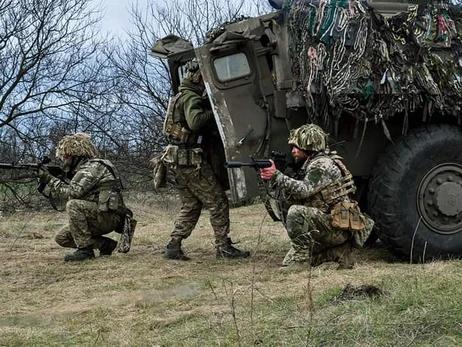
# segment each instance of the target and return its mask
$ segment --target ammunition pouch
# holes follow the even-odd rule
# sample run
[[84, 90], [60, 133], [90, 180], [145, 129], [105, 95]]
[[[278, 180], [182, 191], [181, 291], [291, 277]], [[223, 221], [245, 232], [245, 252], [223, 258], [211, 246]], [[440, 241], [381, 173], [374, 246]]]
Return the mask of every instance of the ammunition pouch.
[[344, 230], [348, 230], [354, 232], [362, 231], [365, 227], [365, 216], [362, 214], [358, 205], [356, 202], [340, 202], [333, 206], [331, 213], [332, 219], [332, 227]]
[[153, 183], [154, 187], [156, 190], [162, 187], [165, 187], [167, 183], [166, 179], [167, 175], [167, 168], [162, 160], [162, 156], [157, 156], [150, 161], [152, 162], [154, 166], [153, 171]]
[[161, 159], [167, 166], [172, 165], [177, 166], [175, 165], [184, 166], [199, 166], [203, 161], [202, 148], [182, 149], [177, 146], [173, 145], [169, 145], [166, 150]]
[[183, 143], [187, 143], [191, 130], [190, 130], [186, 128], [180, 123], [170, 123], [165, 127], [164, 132], [168, 139], [176, 141], [183, 144]]
[[99, 192], [98, 199], [98, 211], [101, 212], [113, 211], [117, 211], [121, 210], [123, 206], [123, 202], [119, 192], [115, 191], [103, 190]]

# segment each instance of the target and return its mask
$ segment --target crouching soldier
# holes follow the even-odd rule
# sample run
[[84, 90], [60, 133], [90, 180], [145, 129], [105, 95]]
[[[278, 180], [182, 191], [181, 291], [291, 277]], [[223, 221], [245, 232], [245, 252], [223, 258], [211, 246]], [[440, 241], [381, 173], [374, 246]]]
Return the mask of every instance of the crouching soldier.
[[362, 247], [372, 230], [374, 223], [368, 216], [360, 212], [356, 202], [350, 196], [356, 190], [351, 174], [342, 162], [340, 157], [327, 149], [327, 136], [319, 126], [312, 124], [307, 124], [291, 131], [288, 144], [292, 146], [292, 155], [297, 163], [301, 165], [300, 171], [296, 173], [294, 178], [286, 175], [277, 170], [273, 163], [272, 167], [261, 169], [261, 179], [269, 181], [274, 189], [279, 190], [282, 201], [287, 206], [283, 220], [291, 241], [291, 247], [283, 262], [284, 266], [299, 263], [303, 263], [313, 266], [330, 261], [338, 262], [340, 268], [352, 268], [354, 264], [352, 253], [353, 247]]
[[136, 224], [131, 211], [125, 206], [121, 192], [122, 184], [118, 174], [112, 163], [108, 160], [97, 158], [97, 150], [86, 133], [79, 133], [65, 136], [58, 144], [56, 154], [64, 163], [63, 169], [70, 179], [66, 182], [55, 177], [42, 168], [39, 173], [40, 182], [48, 185], [52, 193], [68, 199], [66, 209], [68, 216], [68, 223], [56, 234], [55, 239], [58, 244], [63, 247], [76, 248], [75, 252], [65, 255], [63, 261], [78, 261], [95, 258], [94, 249], [98, 249], [100, 256], [110, 256], [117, 247], [118, 242], [104, 235], [114, 231], [121, 233], [121, 244], [119, 244], [119, 252], [128, 252], [131, 240]]

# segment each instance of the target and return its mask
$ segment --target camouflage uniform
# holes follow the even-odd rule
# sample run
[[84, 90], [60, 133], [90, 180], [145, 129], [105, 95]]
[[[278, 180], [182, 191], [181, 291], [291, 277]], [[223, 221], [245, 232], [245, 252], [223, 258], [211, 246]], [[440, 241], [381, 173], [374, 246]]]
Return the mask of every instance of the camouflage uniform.
[[[319, 148], [313, 148], [302, 145], [310, 150], [310, 156], [303, 164], [301, 170], [297, 174], [297, 179], [289, 177], [277, 171], [272, 179], [272, 186], [280, 192], [288, 213], [284, 216], [285, 226], [291, 241], [291, 248], [283, 261], [283, 265], [288, 265], [293, 262], [307, 262], [314, 266], [326, 261], [337, 261], [342, 265], [351, 266], [351, 259], [344, 259], [351, 254], [351, 246], [363, 246], [373, 227], [373, 221], [365, 215], [365, 229], [353, 234], [351, 231], [333, 227], [331, 212], [333, 206], [342, 201], [350, 202], [350, 198], [347, 194], [327, 202], [322, 193], [328, 187], [342, 179], [348, 171], [339, 161], [339, 157], [329, 152], [323, 143]], [[292, 141], [291, 145], [296, 145], [297, 141]]]
[[174, 224], [174, 229], [171, 234], [171, 240], [166, 249], [164, 257], [170, 259], [188, 260], [181, 249], [181, 241], [190, 236], [198, 221], [203, 207], [210, 211], [210, 222], [214, 232], [217, 255], [232, 258], [249, 256], [248, 252], [242, 252], [231, 246], [231, 242], [228, 236], [230, 231], [229, 208], [229, 201], [225, 192], [227, 179], [218, 179], [216, 170], [211, 166], [212, 150], [222, 145], [219, 137], [214, 118], [213, 113], [205, 110], [201, 87], [198, 83], [200, 75], [199, 71], [192, 73], [182, 81], [171, 117], [173, 126], [181, 130], [181, 134], [188, 134], [187, 136], [180, 138], [165, 130], [169, 145], [162, 159], [169, 170], [174, 173], [178, 191], [182, 205], [179, 215]]
[[127, 221], [130, 225], [129, 231], [132, 237], [136, 221], [130, 219], [132, 215], [131, 211], [125, 207], [121, 193], [122, 185], [116, 170], [110, 161], [101, 159], [96, 159], [97, 151], [87, 134], [80, 133], [66, 136], [59, 142], [56, 153], [64, 162], [64, 170], [67, 174], [68, 179], [64, 180], [51, 176], [47, 171], [41, 171], [39, 175], [41, 182], [48, 185], [52, 194], [67, 199], [66, 209], [69, 223], [56, 233], [55, 239], [58, 244], [64, 247], [77, 248], [77, 251], [64, 257], [64, 261], [77, 261], [95, 257], [93, 249], [99, 249], [101, 255], [111, 255], [117, 244], [116, 240], [102, 236], [116, 230], [120, 233], [125, 232]]
[[120, 180], [113, 175], [115, 169], [109, 161], [100, 159], [84, 159], [74, 170], [75, 174], [69, 184], [67, 184], [56, 178], [52, 178], [49, 183], [53, 191], [69, 200], [66, 205], [66, 210], [68, 214], [69, 224], [65, 226], [56, 234], [55, 239], [58, 244], [64, 247], [81, 248], [92, 246], [99, 249], [103, 245], [104, 239], [100, 237], [119, 228], [122, 222], [121, 217], [124, 209], [122, 196], [119, 192], [115, 192], [119, 205], [115, 210], [109, 209], [107, 205], [108, 201], [99, 203], [100, 192], [105, 191], [109, 193], [102, 195], [110, 196], [111, 186], [115, 186], [116, 190], [120, 190]]
[[178, 217], [174, 224], [174, 229], [171, 234], [172, 238], [178, 238], [185, 239], [190, 236], [198, 221], [203, 207], [207, 208], [210, 213], [210, 222], [214, 232], [216, 246], [224, 244], [230, 231], [229, 208], [229, 202], [226, 194], [221, 187], [212, 171], [211, 166], [207, 163], [203, 163], [200, 168], [194, 167], [183, 167], [169, 168], [174, 172], [178, 190], [182, 206]]

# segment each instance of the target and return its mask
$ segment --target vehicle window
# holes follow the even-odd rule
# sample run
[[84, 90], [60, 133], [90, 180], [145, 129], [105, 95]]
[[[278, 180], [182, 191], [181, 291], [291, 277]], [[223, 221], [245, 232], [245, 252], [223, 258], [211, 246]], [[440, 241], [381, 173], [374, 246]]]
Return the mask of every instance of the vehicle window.
[[235, 54], [217, 58], [213, 61], [214, 65], [218, 79], [223, 82], [246, 76], [250, 74], [250, 67], [245, 54], [243, 53], [237, 53]]

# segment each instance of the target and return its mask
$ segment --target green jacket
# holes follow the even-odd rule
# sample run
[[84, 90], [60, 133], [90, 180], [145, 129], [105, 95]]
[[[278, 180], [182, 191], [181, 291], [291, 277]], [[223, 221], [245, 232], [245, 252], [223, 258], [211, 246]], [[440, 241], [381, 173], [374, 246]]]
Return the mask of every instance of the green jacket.
[[203, 105], [202, 92], [200, 86], [189, 81], [191, 80], [184, 78], [179, 88], [181, 95], [177, 101], [173, 116], [173, 121], [183, 123], [184, 126], [194, 132], [198, 131], [207, 126], [213, 124], [214, 120], [213, 113], [204, 111]]

